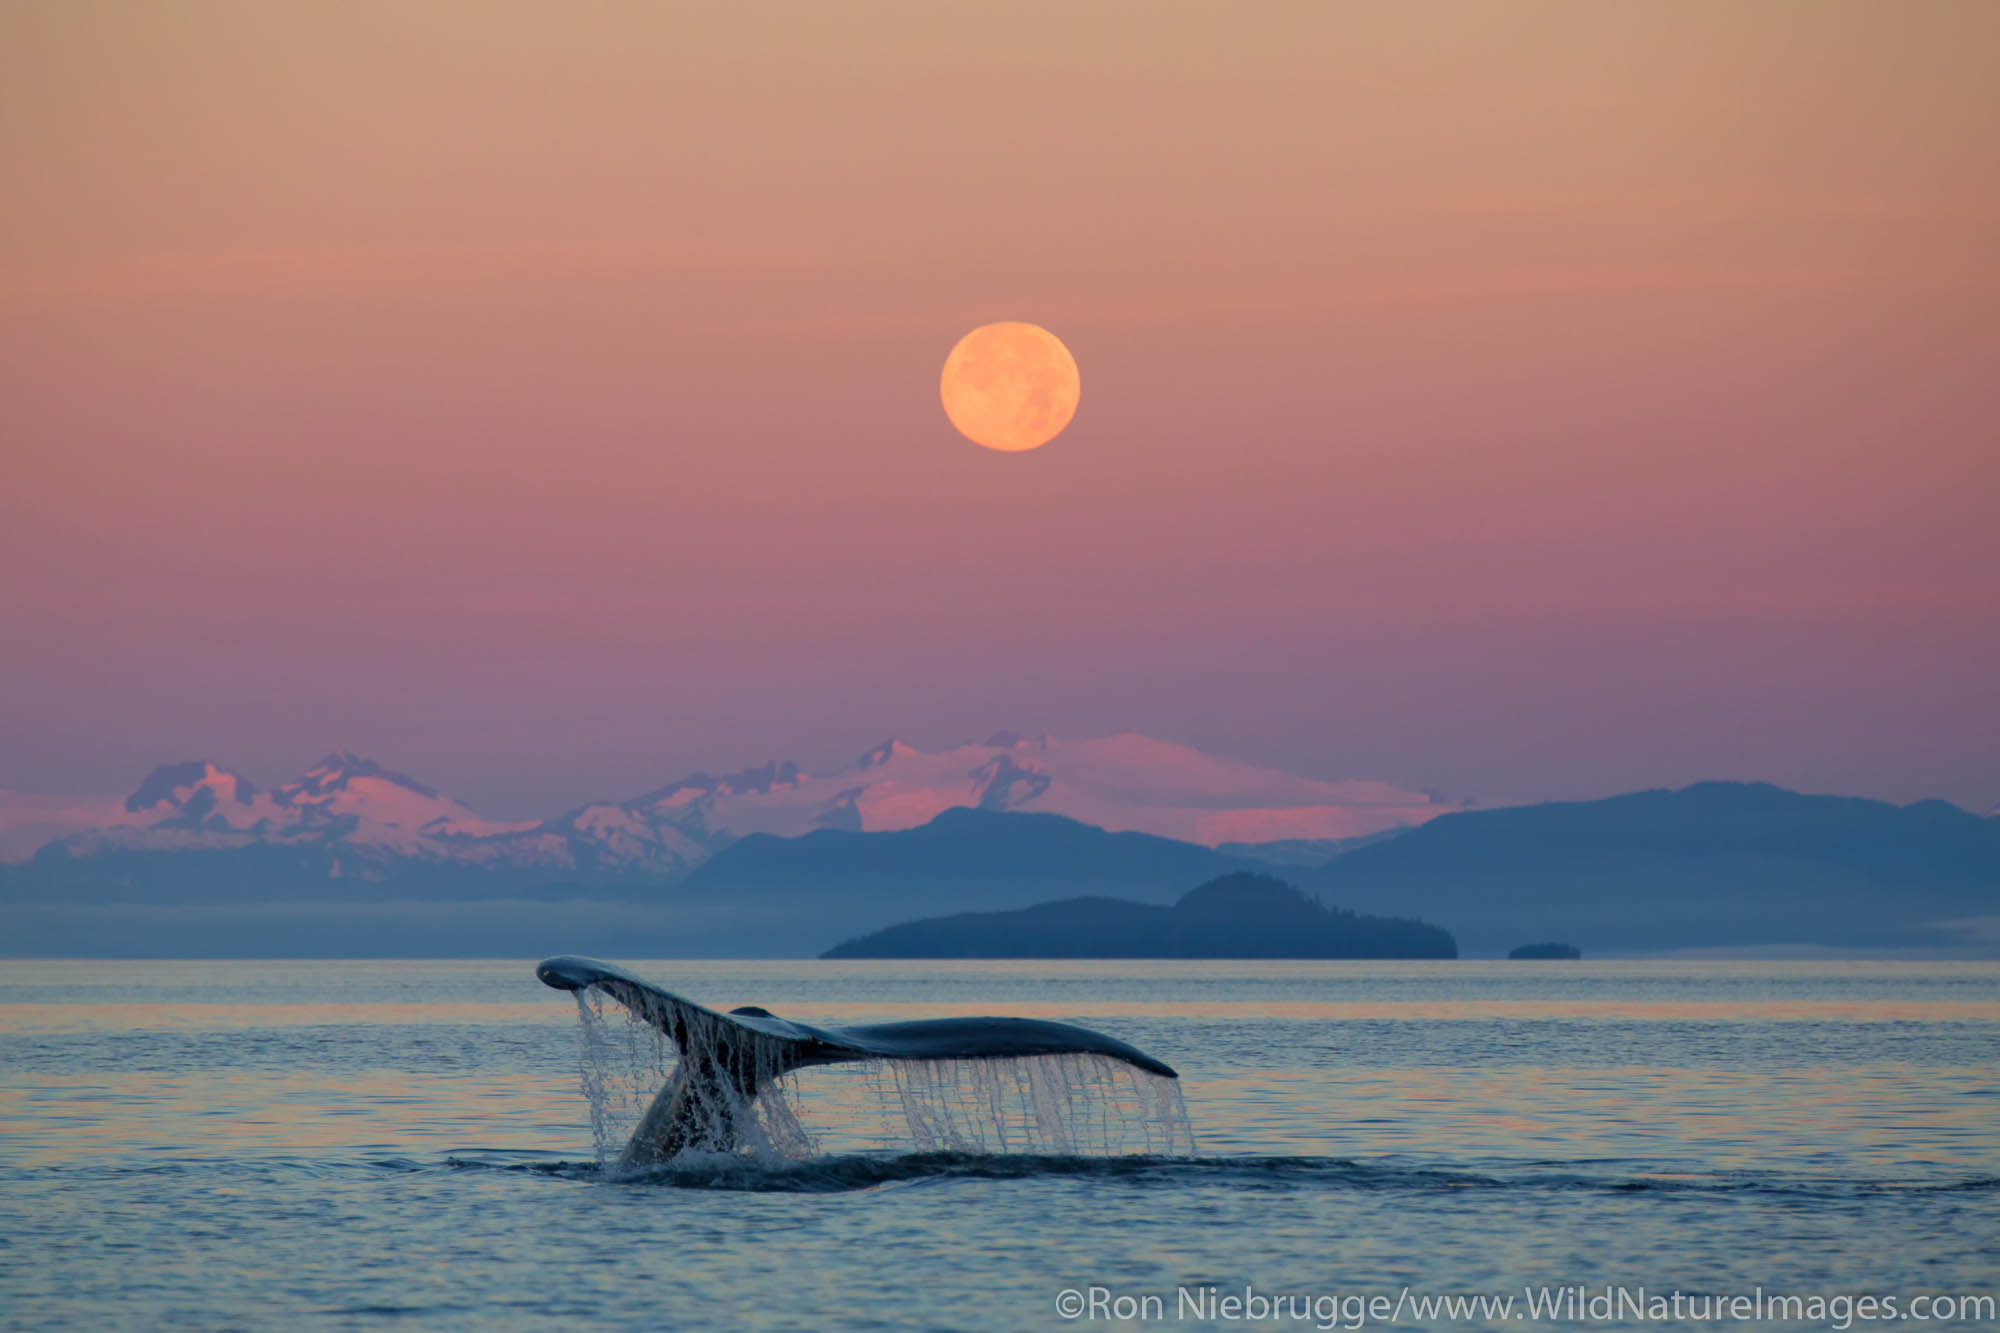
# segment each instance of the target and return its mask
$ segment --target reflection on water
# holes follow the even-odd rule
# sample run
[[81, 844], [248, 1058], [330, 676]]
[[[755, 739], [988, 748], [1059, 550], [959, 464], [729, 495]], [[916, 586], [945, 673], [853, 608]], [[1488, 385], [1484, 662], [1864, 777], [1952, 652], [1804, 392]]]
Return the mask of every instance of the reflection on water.
[[220, 1149], [232, 1155], [286, 1155], [334, 1150], [347, 1155], [406, 1152], [414, 1145], [532, 1151], [575, 1138], [578, 1108], [575, 1089], [497, 1072], [435, 1075], [411, 1069], [328, 1074], [311, 1071], [204, 1071], [176, 1074], [139, 1070], [108, 1077], [102, 1073], [39, 1076], [32, 1087], [0, 1086], [0, 1133], [11, 1161], [41, 1166], [70, 1161], [102, 1162], [122, 1152], [141, 1151], [150, 1159], [212, 1156]]
[[[1911, 1163], [1972, 1165], [2000, 1162], [2000, 1115], [1990, 1057], [2000, 1030], [2000, 966], [1989, 964], [1717, 964], [1047, 963], [701, 962], [634, 963], [640, 972], [717, 1006], [758, 1000], [799, 1021], [833, 1024], [1000, 1012], [1099, 1025], [1177, 1064], [1201, 1140], [1211, 1151], [1462, 1156], [1696, 1158], [1719, 1166], [1833, 1158], [1879, 1170]], [[573, 1149], [585, 1115], [575, 1084], [575, 1006], [515, 963], [17, 963], [0, 964], [0, 1033], [9, 1059], [0, 1080], [0, 1160], [47, 1162], [120, 1145], [157, 1154], [313, 1150]], [[861, 1104], [836, 1068], [797, 1076], [817, 1136], [837, 1149], [884, 1146], [883, 1128], [842, 1109]]]
[[[2000, 967], [1992, 964], [771, 963], [630, 963], [642, 975], [717, 1008], [748, 1002], [822, 1025], [997, 1012], [1088, 1023], [1175, 1064], [1204, 1162], [1085, 1167], [1061, 1158], [994, 1167], [976, 1157], [904, 1155], [864, 1066], [801, 1070], [796, 1100], [827, 1162], [760, 1174], [727, 1163], [677, 1168], [649, 1184], [615, 1186], [595, 1176], [573, 1001], [536, 983], [527, 962], [0, 963], [0, 1291], [21, 1327], [329, 1324], [396, 1318], [421, 1326], [723, 1326], [1044, 1327], [1054, 1291], [1077, 1281], [1244, 1280], [1321, 1289], [1621, 1279], [1747, 1290], [1754, 1282], [1991, 1289], [2000, 1224]], [[774, 1264], [814, 1273], [814, 1284], [772, 1289]], [[923, 1286], [884, 1292], [885, 1271]]]
[[1360, 1156], [1390, 1153], [1469, 1161], [1521, 1158], [1555, 1161], [1700, 1162], [1713, 1171], [1830, 1162], [1883, 1174], [1922, 1166], [1990, 1171], [2000, 1156], [2000, 1127], [1990, 1071], [1900, 1065], [1881, 1067], [1813, 1067], [1767, 1072], [1646, 1067], [1362, 1070], [1339, 1074], [1276, 1070], [1212, 1077], [1189, 1089], [1190, 1114], [1203, 1129], [1203, 1145], [1217, 1151], [1282, 1151]]
[[522, 1024], [560, 1020], [544, 1003], [402, 1002], [394, 1003], [324, 1002], [213, 1003], [190, 1001], [169, 1002], [0, 1003], [0, 1032], [35, 1034], [98, 1032], [199, 1032], [308, 1027], [389, 1027], [446, 1024]]

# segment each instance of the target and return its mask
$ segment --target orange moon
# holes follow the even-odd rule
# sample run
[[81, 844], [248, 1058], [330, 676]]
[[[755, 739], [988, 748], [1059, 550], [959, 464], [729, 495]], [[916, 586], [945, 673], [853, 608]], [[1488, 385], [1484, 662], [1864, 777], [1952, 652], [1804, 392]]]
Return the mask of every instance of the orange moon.
[[954, 427], [968, 439], [991, 450], [1014, 452], [1033, 450], [1053, 439], [1073, 418], [1081, 393], [1077, 366], [1067, 347], [1053, 334], [1033, 323], [999, 322], [975, 328], [959, 340], [944, 362], [940, 388], [943, 407]]

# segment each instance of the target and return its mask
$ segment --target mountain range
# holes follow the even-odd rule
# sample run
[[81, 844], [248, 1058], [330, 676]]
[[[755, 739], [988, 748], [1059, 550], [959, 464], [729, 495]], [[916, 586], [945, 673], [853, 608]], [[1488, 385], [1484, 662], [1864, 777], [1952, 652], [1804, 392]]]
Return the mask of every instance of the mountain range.
[[1143, 901], [1166, 903], [1191, 886], [1249, 864], [1203, 846], [1133, 832], [1114, 833], [1059, 816], [954, 807], [918, 828], [873, 833], [824, 828], [792, 839], [759, 833], [740, 839], [681, 878], [537, 879], [451, 865], [422, 873], [405, 862], [387, 879], [327, 878], [321, 849], [265, 843], [226, 851], [109, 852], [82, 861], [44, 854], [26, 865], [0, 866], [0, 952], [77, 956], [509, 956], [569, 952], [626, 957], [811, 957], [843, 937], [944, 906], [989, 910], [1025, 906], [1060, 891], [1116, 892]]
[[1300, 886], [1353, 910], [1411, 912], [1449, 927], [1469, 953], [1491, 955], [1536, 939], [1574, 942], [1590, 957], [1603, 953], [1800, 947], [1881, 951], [1942, 949], [1988, 954], [2000, 952], [2000, 818], [1978, 816], [1938, 799], [1902, 806], [1863, 798], [1802, 794], [1765, 784], [1712, 782], [1606, 798], [1454, 813], [1394, 839], [1357, 848], [1318, 866], [1286, 872]]
[[[931, 755], [891, 743], [822, 778], [785, 763], [718, 777], [697, 774], [626, 801], [584, 806], [546, 821], [492, 822], [406, 775], [336, 753], [295, 780], [266, 790], [208, 761], [161, 767], [122, 800], [0, 802], [24, 856], [0, 867], [0, 952], [51, 955], [473, 956], [573, 952], [619, 956], [812, 956], [842, 941], [922, 918], [1024, 909], [1064, 898], [1115, 899], [1162, 910], [1201, 883], [1252, 869], [1277, 874], [1332, 910], [1421, 919], [1449, 932], [1468, 956], [1497, 956], [1526, 941], [1571, 941], [1590, 955], [1743, 949], [2000, 954], [2000, 822], [1935, 800], [1906, 806], [1733, 782], [1575, 802], [1460, 811], [1397, 788], [1298, 779], [1137, 736], [1081, 741], [996, 739]], [[1286, 834], [1266, 843], [1227, 836], [1259, 829]], [[1157, 827], [1203, 833], [1214, 843], [1161, 835]], [[1045, 808], [1090, 811], [1113, 828]]]
[[1112, 834], [1060, 818], [957, 809], [916, 830], [879, 835], [825, 831], [796, 839], [746, 837], [676, 885], [669, 898], [677, 912], [755, 915], [774, 941], [844, 940], [887, 953], [980, 956], [965, 931], [989, 932], [1048, 956], [1162, 949], [1177, 929], [1159, 913], [1197, 883], [1254, 869], [1277, 875], [1335, 911], [1421, 920], [1442, 928], [1471, 956], [1497, 957], [1524, 943], [1554, 939], [1579, 945], [1587, 956], [1698, 951], [1911, 953], [1991, 956], [2000, 952], [2000, 823], [1937, 800], [1901, 806], [1875, 800], [1796, 793], [1765, 784], [1713, 782], [1600, 799], [1449, 813], [1395, 837], [1368, 841], [1317, 865], [1293, 865], [1134, 834]]
[[419, 871], [485, 870], [503, 879], [681, 877], [745, 835], [798, 837], [819, 829], [878, 832], [915, 828], [954, 808], [1059, 814], [1109, 830], [1141, 832], [1206, 845], [1276, 842], [1310, 862], [1331, 855], [1350, 841], [1416, 825], [1450, 809], [1438, 797], [1377, 782], [1319, 780], [1266, 769], [1129, 732], [1090, 740], [1000, 734], [933, 753], [891, 739], [834, 772], [814, 775], [787, 761], [720, 775], [698, 772], [626, 799], [589, 803], [541, 820], [489, 820], [414, 778], [353, 754], [333, 752], [291, 782], [267, 789], [211, 759], [162, 765], [125, 797], [56, 797], [0, 791], [0, 861], [70, 862], [73, 881], [80, 862], [116, 863], [127, 877], [154, 854], [279, 849], [292, 854], [283, 861], [310, 878], [412, 882]]
[[686, 928], [733, 949], [818, 953], [835, 940], [948, 907], [984, 910], [1014, 909], [1045, 901], [1055, 892], [1120, 895], [1151, 903], [1167, 903], [1195, 885], [1254, 864], [1203, 846], [1135, 832], [1113, 832], [1060, 816], [953, 807], [920, 827], [871, 834], [825, 828], [793, 839], [760, 833], [744, 838], [665, 890], [658, 899]]

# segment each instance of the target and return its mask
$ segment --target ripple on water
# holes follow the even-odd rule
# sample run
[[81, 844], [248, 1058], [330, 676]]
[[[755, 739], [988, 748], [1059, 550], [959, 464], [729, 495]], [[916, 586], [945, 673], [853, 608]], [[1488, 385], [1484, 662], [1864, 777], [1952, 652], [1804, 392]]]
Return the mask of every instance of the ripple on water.
[[1039, 1006], [1155, 1051], [1178, 1067], [1202, 1155], [911, 1152], [848, 1120], [838, 1081], [797, 1086], [825, 1155], [793, 1163], [714, 1158], [613, 1180], [596, 1166], [578, 1077], [574, 1007], [513, 964], [0, 965], [0, 1326], [123, 1327], [804, 1327], [868, 1323], [892, 1329], [1049, 1326], [1056, 1291], [1090, 1281], [1170, 1294], [1184, 1280], [1306, 1290], [1478, 1289], [1532, 1282], [1647, 1282], [1699, 1289], [1993, 1290], [2000, 1220], [1999, 970], [1989, 965], [1602, 964], [1573, 969], [1342, 964], [894, 965], [712, 962], [645, 967], [697, 997], [833, 1022]]

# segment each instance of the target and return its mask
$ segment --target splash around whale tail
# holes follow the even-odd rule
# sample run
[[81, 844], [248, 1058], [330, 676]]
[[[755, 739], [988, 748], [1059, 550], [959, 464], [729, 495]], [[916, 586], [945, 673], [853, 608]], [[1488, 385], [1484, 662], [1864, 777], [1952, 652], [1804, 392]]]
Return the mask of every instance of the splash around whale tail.
[[871, 1060], [914, 1061], [987, 1060], [1074, 1054], [1102, 1056], [1164, 1079], [1179, 1077], [1170, 1066], [1115, 1038], [1082, 1027], [1045, 1020], [1005, 1017], [953, 1018], [822, 1029], [785, 1020], [753, 1005], [722, 1014], [659, 988], [612, 964], [564, 955], [539, 963], [535, 975], [549, 987], [575, 992], [598, 990], [665, 1035], [680, 1052], [676, 1073], [654, 1099], [620, 1158], [621, 1167], [664, 1161], [687, 1149], [727, 1151], [738, 1145], [745, 1105], [771, 1083], [796, 1069], [841, 1062]]

